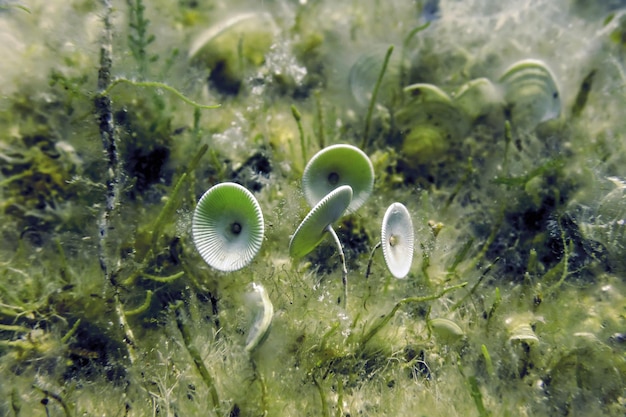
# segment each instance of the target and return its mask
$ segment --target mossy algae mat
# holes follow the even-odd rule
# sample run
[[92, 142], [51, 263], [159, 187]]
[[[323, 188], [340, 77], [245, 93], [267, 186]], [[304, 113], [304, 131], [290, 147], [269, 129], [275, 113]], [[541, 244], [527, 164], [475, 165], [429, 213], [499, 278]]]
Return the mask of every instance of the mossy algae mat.
[[[625, 10], [623, 1], [547, 0], [510, 1], [295, 1], [28, 1], [0, 3], [0, 195], [0, 414], [10, 416], [196, 416], [555, 416], [626, 415], [626, 225]], [[373, 192], [356, 208], [323, 225], [328, 235], [301, 258], [290, 258], [290, 239], [310, 209], [301, 181], [307, 164], [321, 150], [337, 144], [356, 146], [371, 162], [374, 172]], [[228, 182], [241, 185], [263, 214], [261, 247], [226, 273], [208, 266], [194, 244], [192, 220], [199, 198], [214, 185]], [[393, 277], [377, 244], [395, 247], [403, 233], [380, 233], [386, 209], [397, 202], [410, 214], [414, 255], [405, 279]], [[326, 179], [332, 186], [357, 187], [340, 181], [341, 168], [332, 165]], [[243, 222], [230, 223], [230, 238], [242, 238]], [[331, 161], [352, 168], [350, 158]]]

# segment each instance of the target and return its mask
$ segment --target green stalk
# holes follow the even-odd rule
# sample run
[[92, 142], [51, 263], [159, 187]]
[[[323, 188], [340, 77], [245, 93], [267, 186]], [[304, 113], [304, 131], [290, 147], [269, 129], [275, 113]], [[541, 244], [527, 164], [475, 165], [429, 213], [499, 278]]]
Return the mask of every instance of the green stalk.
[[147, 279], [157, 282], [162, 283], [167, 283], [172, 282], [183, 276], [186, 273], [183, 271], [178, 271], [180, 272], [167, 276], [163, 277], [150, 274], [146, 273], [143, 273], [140, 275]]
[[74, 324], [70, 330], [61, 338], [61, 343], [63, 344], [67, 343], [72, 336], [76, 333], [81, 322], [81, 319], [78, 319]]
[[146, 297], [144, 301], [141, 305], [134, 309], [125, 311], [126, 317], [138, 315], [146, 311], [147, 311], [151, 304], [152, 296], [153, 292], [151, 290], [147, 290], [146, 295]]
[[347, 289], [348, 281], [348, 274], [344, 252], [340, 241], [336, 233], [330, 224], [327, 228], [327, 230], [333, 238], [338, 250], [340, 256], [342, 267], [342, 275], [343, 293], [343, 298], [342, 305], [345, 310], [347, 307], [348, 287]]
[[492, 360], [488, 350], [485, 344], [481, 344], [481, 351], [485, 360], [485, 364], [486, 366], [487, 372], [490, 376], [494, 376], [495, 374]]
[[376, 322], [366, 334], [362, 338], [360, 342], [361, 346], [363, 346], [369, 342], [395, 315], [402, 306], [409, 303], [417, 303], [435, 300], [440, 298], [447, 293], [464, 287], [468, 284], [465, 282], [460, 284], [444, 288], [444, 289], [437, 293], [432, 295], [419, 297], [408, 297], [398, 301], [391, 311]]
[[137, 87], [145, 87], [165, 90], [171, 93], [186, 103], [198, 109], [215, 109], [221, 107], [221, 104], [211, 105], [204, 105], [196, 102], [188, 98], [175, 88], [164, 83], [153, 81], [135, 81], [124, 78], [118, 78], [111, 82], [109, 86], [98, 94], [98, 96], [107, 96], [115, 86], [121, 83], [125, 83]]
[[170, 219], [178, 206], [182, 187], [187, 177], [187, 173], [183, 173], [176, 184], [171, 194], [163, 208], [159, 214], [152, 228], [152, 232], [151, 249], [154, 251], [161, 233], [161, 230], [164, 226], [165, 219]]
[[373, 262], [373, 258], [376, 250], [381, 247], [382, 243], [383, 242], [378, 242], [373, 248], [370, 254], [370, 255], [366, 269], [365, 278], [365, 280], [367, 280], [370, 274], [371, 270], [371, 266]]
[[454, 311], [463, 304], [468, 297], [472, 296], [478, 287], [492, 268], [501, 258], [498, 257], [484, 269], [481, 275], [475, 284], [471, 288], [466, 295], [453, 305], [450, 309], [451, 312]]
[[330, 413], [329, 412], [325, 394], [321, 385], [317, 379], [312, 374], [312, 377], [314, 384], [317, 388], [319, 393], [322, 405], [322, 416], [325, 417], [330, 417]]
[[320, 94], [317, 90], [314, 95], [315, 95], [316, 104], [317, 108], [317, 120], [319, 127], [319, 137], [318, 137], [320, 149], [326, 148], [325, 141], [326, 143], [325, 134], [324, 121], [322, 104], [321, 103]]
[[[72, 413], [70, 408], [63, 398], [62, 398], [60, 394], [48, 390], [41, 387], [36, 383], [32, 385], [32, 387], [42, 392], [45, 396], [53, 399], [58, 402], [61, 406], [63, 410], [66, 417], [71, 417]], [[49, 415], [47, 408], [46, 409], [46, 414]]]
[[301, 114], [294, 105], [291, 105], [291, 111], [294, 118], [296, 122], [298, 128], [300, 140], [301, 150], [303, 162], [303, 167], [306, 166], [307, 162], [306, 152], [305, 139], [304, 133], [301, 120]]
[[389, 62], [391, 54], [392, 54], [394, 47], [392, 44], [388, 49], [385, 56], [382, 67], [375, 85], [373, 90], [366, 117], [365, 126], [361, 148], [364, 151], [369, 144], [369, 139], [368, 139], [373, 109], [376, 103], [377, 95]]
[[401, 55], [401, 68], [400, 85], [403, 86], [405, 85], [406, 76], [406, 72], [404, 64], [405, 59], [407, 50], [411, 41], [416, 34], [429, 27], [430, 21], [424, 24], [416, 27], [410, 31], [403, 41], [403, 45]]
[[209, 391], [213, 408], [216, 412], [217, 415], [222, 415], [219, 398], [214, 380], [209, 371], [205, 365], [199, 352], [195, 346], [193, 346], [191, 333], [184, 322], [183, 312], [181, 310], [182, 302], [175, 311], [176, 315], [176, 322], [183, 339], [184, 344], [189, 354], [193, 360], [203, 380]]

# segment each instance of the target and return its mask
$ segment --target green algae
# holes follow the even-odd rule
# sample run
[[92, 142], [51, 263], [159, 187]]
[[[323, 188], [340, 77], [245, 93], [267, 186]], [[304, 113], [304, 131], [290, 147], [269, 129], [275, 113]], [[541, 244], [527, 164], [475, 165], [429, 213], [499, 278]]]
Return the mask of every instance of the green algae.
[[[420, 2], [206, 2], [75, 2], [55, 6], [37, 2], [2, 6], [3, 37], [15, 48], [5, 51], [15, 64], [4, 67], [0, 122], [0, 232], [0, 408], [2, 415], [372, 415], [623, 415], [626, 401], [624, 254], [626, 249], [625, 151], [623, 109], [622, 20], [614, 4], [559, 0], [572, 11], [555, 13], [546, 0], [536, 0], [530, 7], [475, 1], [465, 3], [441, 1], [440, 18], [423, 24]], [[402, 150], [408, 134], [423, 119], [398, 118], [416, 98], [390, 95], [376, 101], [380, 85], [400, 90], [410, 84], [431, 84], [455, 100], [453, 93], [477, 78], [497, 81], [504, 67], [529, 58], [550, 60], [563, 103], [559, 117], [529, 128], [509, 123], [510, 114], [494, 100], [488, 117], [474, 111], [458, 137], [419, 142], [415, 156]], [[374, 194], [358, 212], [344, 217], [336, 229], [350, 272], [348, 308], [341, 307], [341, 264], [331, 242], [323, 243], [300, 262], [288, 259], [288, 239], [307, 210], [299, 182], [308, 157], [332, 143], [365, 144], [376, 171]], [[208, 268], [193, 246], [190, 229], [197, 198], [213, 184], [235, 180], [256, 194], [268, 225], [261, 251], [249, 267], [226, 275]], [[370, 262], [384, 212], [392, 201], [403, 202], [412, 214], [418, 250], [406, 281], [392, 278], [382, 262]], [[254, 33], [228, 42], [236, 47], [215, 50], [209, 63], [183, 57], [198, 34], [243, 11], [271, 16], [279, 41], [258, 37], [261, 46], [252, 52]], [[387, 60], [377, 65], [368, 108], [359, 105], [349, 85], [350, 66], [374, 44], [401, 46], [398, 72], [384, 70]], [[251, 321], [244, 295], [251, 282], [262, 283], [276, 311], [267, 337], [250, 353], [244, 348]], [[600, 48], [573, 54], [589, 36]], [[557, 35], [541, 25], [547, 17], [563, 30]], [[53, 21], [59, 28], [46, 36], [38, 27]], [[464, 99], [460, 113], [473, 109]], [[513, 38], [523, 36], [530, 50]], [[108, 24], [108, 38], [98, 34]]]

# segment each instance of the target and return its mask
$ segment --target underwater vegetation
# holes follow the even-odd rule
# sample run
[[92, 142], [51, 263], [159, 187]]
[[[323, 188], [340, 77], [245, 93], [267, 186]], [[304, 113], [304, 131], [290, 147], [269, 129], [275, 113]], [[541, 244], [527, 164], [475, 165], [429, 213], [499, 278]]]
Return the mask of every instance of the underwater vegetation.
[[626, 414], [626, 72], [626, 2], [614, 0], [435, 1], [221, 0], [199, 1], [85, 0], [58, 2], [27, 0], [0, 2], [0, 354], [0, 415], [13, 416], [438, 416], [621, 416]]

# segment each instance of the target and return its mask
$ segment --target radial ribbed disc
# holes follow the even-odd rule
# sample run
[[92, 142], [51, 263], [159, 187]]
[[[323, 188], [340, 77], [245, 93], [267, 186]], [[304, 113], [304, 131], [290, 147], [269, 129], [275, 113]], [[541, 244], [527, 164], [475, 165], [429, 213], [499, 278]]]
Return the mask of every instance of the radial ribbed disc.
[[542, 60], [527, 59], [515, 63], [505, 71], [500, 80], [504, 88], [505, 99], [510, 109], [513, 124], [526, 124], [531, 128], [544, 121], [556, 118], [561, 114], [561, 101], [559, 91], [554, 74]]
[[383, 253], [386, 264], [390, 272], [397, 278], [404, 278], [409, 272], [412, 264], [414, 245], [414, 234], [412, 222], [409, 212], [403, 204], [397, 202], [390, 205], [385, 214], [383, 219], [381, 236]]
[[347, 210], [350, 214], [357, 210], [368, 199], [372, 192], [374, 179], [374, 172], [372, 164], [368, 156], [358, 148], [348, 144], [340, 144], [327, 147], [318, 152], [308, 163], [303, 173], [302, 184], [305, 197], [309, 205], [313, 207], [333, 190], [342, 185], [349, 185], [353, 191], [353, 198]]
[[211, 188], [200, 198], [194, 213], [192, 225], [192, 230], [195, 246], [203, 258], [211, 267], [223, 271], [232, 271], [240, 269], [250, 263], [261, 247], [264, 233], [264, 221], [260, 207], [255, 197], [246, 189], [240, 185], [233, 183], [221, 183]]
[[295, 232], [290, 242], [289, 250], [292, 257], [301, 257], [312, 251], [324, 238], [327, 231], [327, 227], [335, 222], [342, 216], [352, 200], [352, 190], [350, 186], [343, 185], [330, 192], [308, 213]]

